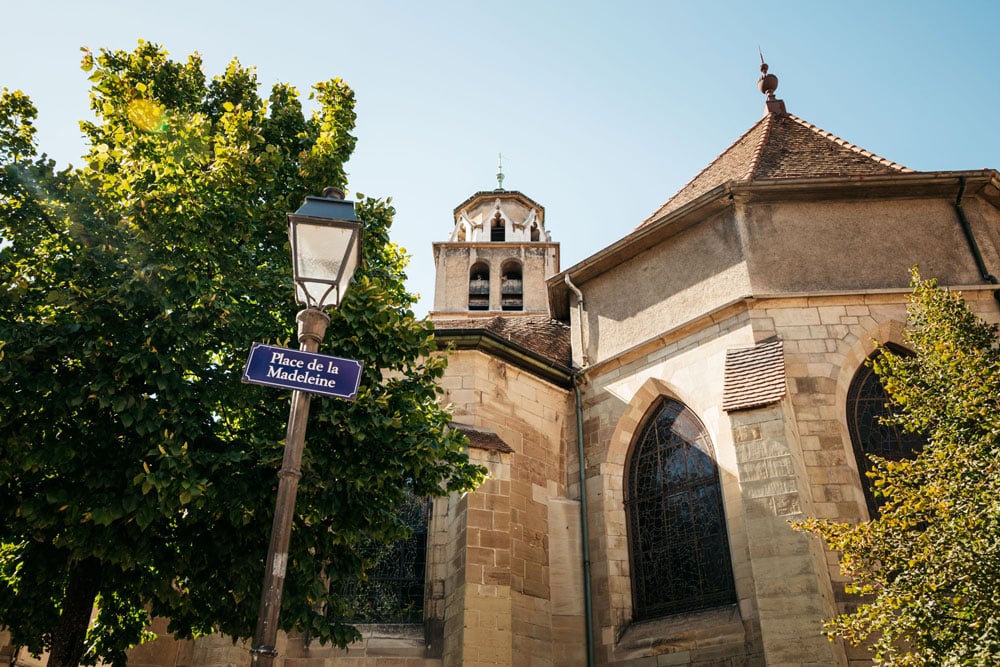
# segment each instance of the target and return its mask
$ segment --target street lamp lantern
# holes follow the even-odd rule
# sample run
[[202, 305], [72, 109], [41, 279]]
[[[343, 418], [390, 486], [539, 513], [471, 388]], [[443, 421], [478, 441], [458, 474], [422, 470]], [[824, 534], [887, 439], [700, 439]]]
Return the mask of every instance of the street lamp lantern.
[[360, 261], [362, 226], [355, 216], [354, 202], [344, 200], [343, 192], [335, 188], [326, 188], [321, 197], [308, 197], [298, 211], [287, 214], [297, 303], [312, 308], [338, 307]]
[[[355, 216], [353, 202], [345, 201], [343, 192], [335, 188], [325, 188], [322, 197], [308, 197], [297, 212], [287, 214], [297, 303], [305, 306], [297, 315], [300, 350], [315, 354], [331, 319], [322, 309], [339, 305], [361, 260], [361, 224]], [[256, 631], [250, 652], [253, 667], [271, 667], [277, 652], [275, 648], [284, 583], [289, 556], [289, 546], [298, 482], [301, 475], [301, 466], [311, 394], [295, 389], [292, 396], [282, 464], [278, 474], [279, 482]]]

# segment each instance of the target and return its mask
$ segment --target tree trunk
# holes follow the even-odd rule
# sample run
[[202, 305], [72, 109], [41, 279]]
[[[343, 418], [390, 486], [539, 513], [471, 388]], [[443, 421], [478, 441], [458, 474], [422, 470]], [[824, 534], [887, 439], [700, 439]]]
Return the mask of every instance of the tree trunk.
[[53, 638], [47, 667], [77, 667], [82, 659], [85, 648], [85, 638], [94, 604], [101, 581], [101, 562], [96, 558], [90, 557], [73, 564], [61, 606], [61, 614]]

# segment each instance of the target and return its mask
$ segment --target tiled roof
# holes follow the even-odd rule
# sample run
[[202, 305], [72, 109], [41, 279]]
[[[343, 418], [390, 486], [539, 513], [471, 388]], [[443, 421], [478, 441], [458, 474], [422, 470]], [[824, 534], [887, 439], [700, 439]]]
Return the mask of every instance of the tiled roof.
[[572, 357], [569, 326], [546, 316], [498, 316], [489, 318], [471, 318], [433, 321], [435, 329], [440, 335], [450, 332], [460, 332], [481, 331], [501, 340], [510, 342], [522, 349], [528, 351], [549, 362], [567, 368], [571, 367]]
[[749, 182], [757, 180], [844, 176], [856, 176], [910, 173], [914, 171], [856, 146], [789, 113], [768, 113], [713, 161], [643, 223], [645, 224], [679, 208], [721, 184], [732, 181]]
[[724, 375], [723, 410], [728, 412], [764, 406], [779, 401], [786, 393], [786, 384], [782, 341], [774, 339], [749, 348], [733, 349], [727, 350]]
[[504, 453], [512, 453], [514, 450], [498, 436], [495, 432], [466, 425], [452, 422], [452, 426], [465, 434], [469, 439], [469, 444], [471, 448], [488, 451], [496, 451]]

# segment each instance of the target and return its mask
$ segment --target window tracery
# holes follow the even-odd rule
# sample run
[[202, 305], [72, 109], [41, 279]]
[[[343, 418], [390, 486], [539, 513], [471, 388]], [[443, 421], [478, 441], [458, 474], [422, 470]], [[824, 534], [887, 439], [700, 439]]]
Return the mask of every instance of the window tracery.
[[632, 447], [625, 479], [625, 500], [633, 595], [634, 620], [641, 620], [735, 602], [735, 589], [719, 478], [712, 445], [704, 426], [688, 408], [676, 400], [664, 398], [649, 417]]
[[[873, 454], [889, 460], [914, 458], [926, 442], [921, 434], [905, 432], [897, 426], [883, 423], [883, 419], [893, 414], [889, 396], [871, 365], [871, 361], [879, 354], [875, 353], [856, 373], [848, 390], [847, 403], [847, 420], [862, 487], [870, 517], [876, 517], [882, 500], [875, 497], [871, 481], [867, 475], [872, 468], [868, 455]], [[889, 346], [896, 354], [910, 354], [904, 348]]]
[[356, 623], [419, 623], [423, 621], [423, 608], [428, 526], [431, 503], [428, 499], [409, 495], [400, 511], [400, 517], [412, 530], [410, 537], [390, 544], [370, 542], [362, 546], [363, 555], [370, 563], [367, 580], [355, 581], [344, 586], [343, 594], [352, 612], [351, 616], [345, 620]]

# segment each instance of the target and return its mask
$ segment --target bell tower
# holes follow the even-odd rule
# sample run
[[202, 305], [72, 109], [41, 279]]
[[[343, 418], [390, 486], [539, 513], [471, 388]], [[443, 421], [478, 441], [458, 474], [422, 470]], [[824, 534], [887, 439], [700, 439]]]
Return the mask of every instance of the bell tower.
[[477, 192], [454, 209], [454, 226], [448, 241], [433, 243], [436, 272], [434, 306], [430, 316], [449, 319], [489, 316], [548, 315], [548, 302], [545, 279], [559, 272], [559, 244], [553, 242], [545, 227], [545, 212], [542, 206], [518, 191], [510, 191], [502, 189], [502, 176], [498, 176], [499, 187], [495, 190]]

